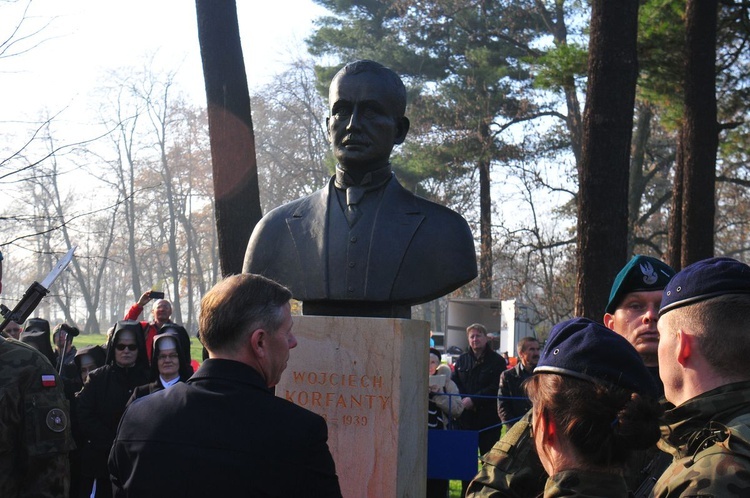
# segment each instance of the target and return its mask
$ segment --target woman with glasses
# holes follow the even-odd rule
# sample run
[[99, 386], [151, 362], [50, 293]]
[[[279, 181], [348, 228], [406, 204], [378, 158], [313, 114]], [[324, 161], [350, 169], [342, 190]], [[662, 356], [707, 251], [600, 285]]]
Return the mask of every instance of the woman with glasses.
[[191, 376], [193, 371], [188, 357], [185, 357], [185, 353], [180, 336], [170, 330], [154, 337], [153, 351], [151, 365], [151, 382], [136, 388], [128, 404], [141, 397], [170, 387], [179, 382], [183, 382]]
[[657, 390], [652, 378], [637, 352], [627, 340], [598, 323], [580, 317], [560, 323], [553, 327], [533, 376], [526, 381], [525, 387], [533, 406], [532, 432], [538, 455], [549, 477], [544, 490], [544, 498], [569, 497], [587, 497], [626, 498], [630, 496], [622, 472], [632, 452], [652, 447], [660, 437], [658, 418], [661, 411], [656, 400]]
[[119, 321], [115, 326], [107, 348], [107, 356], [104, 366], [91, 372], [83, 388], [77, 395], [77, 411], [78, 423], [85, 442], [81, 450], [81, 467], [82, 477], [81, 496], [90, 497], [94, 488], [96, 498], [111, 497], [112, 492], [107, 465], [108, 455], [114, 439], [119, 422], [127, 403], [136, 387], [148, 383], [149, 373], [142, 328], [138, 321]]

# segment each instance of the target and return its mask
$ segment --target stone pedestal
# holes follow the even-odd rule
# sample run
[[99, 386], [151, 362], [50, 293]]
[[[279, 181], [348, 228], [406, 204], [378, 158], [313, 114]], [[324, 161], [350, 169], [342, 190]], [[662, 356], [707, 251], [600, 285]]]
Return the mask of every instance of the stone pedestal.
[[329, 430], [329, 446], [335, 462], [344, 498], [382, 497], [386, 498], [423, 497], [425, 493], [427, 446], [427, 396], [429, 324], [423, 321], [379, 318], [295, 316], [293, 332], [299, 344], [291, 353], [287, 368], [276, 388], [276, 394], [326, 418]]

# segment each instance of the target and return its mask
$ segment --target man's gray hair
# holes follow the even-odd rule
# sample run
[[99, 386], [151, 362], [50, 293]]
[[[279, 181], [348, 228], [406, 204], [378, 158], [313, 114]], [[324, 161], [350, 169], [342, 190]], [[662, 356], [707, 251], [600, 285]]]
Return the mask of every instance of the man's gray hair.
[[284, 307], [292, 297], [291, 292], [285, 287], [272, 280], [256, 274], [246, 273], [227, 277], [212, 288], [202, 299], [199, 320], [199, 333], [202, 344], [211, 352], [234, 350], [245, 333], [261, 328], [271, 334], [281, 327], [284, 320]]

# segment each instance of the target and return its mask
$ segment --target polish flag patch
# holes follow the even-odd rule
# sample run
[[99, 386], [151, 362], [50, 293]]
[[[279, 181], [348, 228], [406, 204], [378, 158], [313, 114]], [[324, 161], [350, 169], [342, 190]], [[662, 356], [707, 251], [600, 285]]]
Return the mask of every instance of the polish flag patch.
[[54, 375], [42, 375], [41, 378], [43, 387], [55, 387], [56, 385], [56, 380]]

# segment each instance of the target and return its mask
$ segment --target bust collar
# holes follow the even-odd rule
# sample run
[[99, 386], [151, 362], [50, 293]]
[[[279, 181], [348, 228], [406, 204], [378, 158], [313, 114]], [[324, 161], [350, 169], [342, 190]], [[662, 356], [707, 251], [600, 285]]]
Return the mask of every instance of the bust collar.
[[376, 170], [366, 173], [358, 185], [352, 177], [337, 164], [334, 182], [336, 188], [340, 190], [345, 190], [352, 186], [362, 187], [367, 191], [376, 189], [385, 184], [391, 178], [392, 174], [390, 163], [385, 166]]

